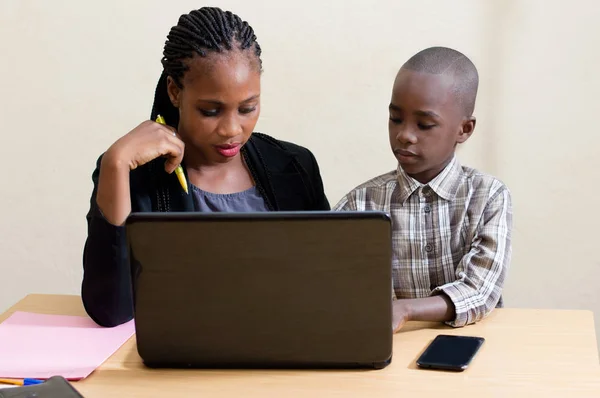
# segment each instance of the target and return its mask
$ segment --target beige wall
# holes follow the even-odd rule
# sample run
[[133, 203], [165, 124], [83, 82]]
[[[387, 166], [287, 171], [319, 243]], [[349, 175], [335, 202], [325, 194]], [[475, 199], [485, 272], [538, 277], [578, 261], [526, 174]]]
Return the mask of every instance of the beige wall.
[[[476, 135], [460, 150], [461, 161], [501, 177], [513, 192], [515, 220], [514, 259], [504, 295], [508, 306], [593, 309], [600, 321], [600, 261], [594, 251], [598, 244], [596, 224], [600, 223], [598, 177], [600, 81], [597, 68], [600, 63], [600, 5], [593, 0], [551, 1], [546, 0], [398, 1], [304, 1], [300, 2], [231, 0], [216, 3], [240, 14], [254, 26], [264, 51], [263, 111], [258, 130], [311, 147], [319, 159], [327, 191], [332, 204], [354, 185], [395, 166], [387, 144], [387, 106], [394, 74], [403, 61], [418, 50], [431, 45], [451, 46], [468, 54], [479, 67], [481, 78]], [[91, 186], [90, 176], [97, 156], [114, 140], [148, 117], [165, 36], [180, 14], [200, 5], [195, 1], [129, 1], [82, 1], [4, 0], [0, 3], [0, 93], [2, 140], [0, 159], [1, 180], [0, 203], [0, 311], [30, 292], [78, 293], [81, 276], [81, 252], [86, 233], [85, 220]]]

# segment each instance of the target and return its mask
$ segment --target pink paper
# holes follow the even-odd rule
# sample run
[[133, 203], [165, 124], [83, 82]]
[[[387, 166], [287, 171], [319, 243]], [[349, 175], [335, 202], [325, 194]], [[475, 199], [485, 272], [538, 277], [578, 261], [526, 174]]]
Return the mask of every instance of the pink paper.
[[0, 324], [0, 378], [30, 378], [45, 379], [58, 375], [70, 380], [78, 380], [86, 377], [106, 360], [134, 334], [134, 321], [112, 328], [104, 328], [97, 325], [89, 318], [85, 317], [37, 314], [24, 312], [16, 312]]

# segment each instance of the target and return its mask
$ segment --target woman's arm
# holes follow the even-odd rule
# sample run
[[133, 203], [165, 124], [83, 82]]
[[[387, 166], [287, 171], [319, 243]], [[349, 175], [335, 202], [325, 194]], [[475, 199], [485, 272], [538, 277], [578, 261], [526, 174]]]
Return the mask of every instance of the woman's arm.
[[87, 215], [88, 235], [85, 243], [83, 255], [83, 265], [82, 300], [87, 313], [96, 323], [102, 326], [112, 327], [129, 321], [133, 316], [133, 311], [130, 268], [127, 256], [125, 230], [124, 226], [117, 226], [108, 221], [102, 213], [97, 203], [97, 196], [102, 157], [100, 157], [92, 177], [94, 187], [90, 201], [90, 208]]
[[140, 196], [140, 192], [149, 189], [148, 184], [143, 181], [134, 184], [134, 175], [142, 171], [138, 168], [159, 157], [165, 157], [165, 171], [171, 173], [181, 162], [184, 151], [184, 144], [169, 127], [147, 120], [115, 142], [98, 161], [92, 177], [94, 186], [87, 215], [88, 233], [84, 248], [83, 261], [84, 272], [82, 286], [82, 300], [88, 315], [98, 324], [104, 326], [115, 326], [129, 321], [133, 316], [133, 303], [131, 281], [131, 272], [128, 256], [124, 224], [133, 207], [132, 198]]

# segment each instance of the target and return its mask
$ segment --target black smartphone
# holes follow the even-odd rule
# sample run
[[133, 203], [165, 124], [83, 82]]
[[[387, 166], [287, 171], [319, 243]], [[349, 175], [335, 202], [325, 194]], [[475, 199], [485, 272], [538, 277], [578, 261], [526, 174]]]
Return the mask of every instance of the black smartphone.
[[479, 337], [465, 336], [445, 335], [438, 335], [429, 345], [417, 361], [417, 365], [422, 368], [458, 371], [464, 371], [468, 366], [486, 339]]

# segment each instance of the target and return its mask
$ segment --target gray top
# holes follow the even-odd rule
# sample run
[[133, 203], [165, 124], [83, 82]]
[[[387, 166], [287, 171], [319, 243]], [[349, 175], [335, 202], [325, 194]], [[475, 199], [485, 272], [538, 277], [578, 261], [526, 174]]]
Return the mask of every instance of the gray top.
[[247, 190], [241, 192], [228, 194], [217, 194], [204, 191], [197, 187], [190, 184], [193, 197], [195, 210], [201, 212], [256, 212], [269, 211], [263, 198], [260, 194], [255, 186]]

